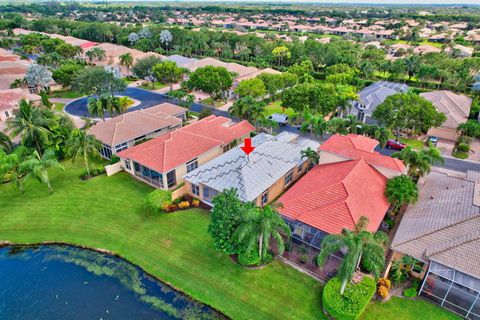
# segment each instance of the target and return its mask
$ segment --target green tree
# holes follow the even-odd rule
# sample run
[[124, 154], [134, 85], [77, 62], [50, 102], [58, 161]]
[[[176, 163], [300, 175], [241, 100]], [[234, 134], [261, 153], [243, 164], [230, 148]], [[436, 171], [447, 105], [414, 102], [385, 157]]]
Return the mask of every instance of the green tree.
[[446, 118], [445, 114], [437, 111], [431, 102], [423, 98], [412, 92], [400, 93], [387, 97], [384, 102], [377, 107], [373, 113], [373, 117], [381, 124], [392, 130], [401, 131], [408, 130], [414, 134], [417, 134], [421, 132], [427, 132], [429, 128], [439, 126], [445, 122]]
[[460, 132], [462, 136], [468, 136], [474, 138], [476, 138], [480, 136], [480, 123], [476, 120], [470, 119], [465, 122], [460, 124], [457, 128], [457, 132]]
[[333, 134], [336, 133], [341, 135], [345, 135], [348, 134], [349, 130], [349, 124], [348, 120], [341, 118], [333, 118], [328, 121], [327, 128], [328, 126], [328, 131]]
[[149, 55], [149, 56], [137, 60], [133, 66], [132, 71], [135, 76], [139, 78], [144, 80], [151, 81], [152, 85], [152, 88], [154, 88], [154, 83], [156, 79], [153, 69], [154, 66], [161, 63], [162, 61], [160, 58], [154, 55]]
[[104, 49], [100, 47], [93, 47], [93, 48], [87, 51], [86, 52], [85, 54], [90, 62], [91, 63], [93, 64], [95, 62], [100, 62], [106, 59], [106, 53]]
[[90, 115], [99, 117], [103, 120], [105, 121], [105, 107], [101, 99], [94, 97], [92, 97], [88, 99], [87, 107]]
[[415, 182], [409, 176], [401, 175], [388, 180], [385, 191], [385, 195], [392, 207], [392, 211], [395, 212], [399, 209], [406, 204], [413, 204], [417, 202], [418, 198], [418, 188]]
[[99, 97], [105, 94], [108, 94], [114, 97], [116, 92], [120, 92], [126, 89], [126, 82], [122, 79], [114, 71], [107, 70], [103, 67], [96, 66], [94, 67], [87, 67], [80, 72], [73, 83], [73, 89], [82, 93], [92, 95]]
[[66, 87], [70, 87], [80, 72], [84, 69], [84, 65], [78, 63], [73, 61], [68, 61], [62, 63], [59, 67], [54, 70], [52, 74], [53, 79], [59, 84], [66, 88]]
[[35, 150], [31, 156], [21, 163], [20, 168], [21, 172], [26, 173], [25, 180], [31, 177], [38, 179], [41, 183], [46, 185], [51, 193], [53, 193], [53, 189], [50, 183], [48, 172], [49, 168], [60, 168], [64, 170], [63, 166], [61, 166], [57, 159], [54, 151], [48, 148], [42, 156]]
[[173, 84], [179, 82], [183, 77], [187, 70], [183, 68], [177, 66], [176, 62], [168, 60], [165, 60], [160, 63], [155, 65], [152, 70], [156, 78], [161, 82], [165, 84], [170, 84], [170, 91], [174, 90], [173, 89]]
[[134, 59], [131, 53], [127, 52], [119, 56], [120, 65], [125, 67], [129, 73], [134, 63]]
[[362, 258], [362, 254], [366, 247], [375, 248], [379, 248], [382, 250], [370, 250], [371, 253], [369, 262], [378, 264], [371, 269], [377, 278], [385, 263], [384, 248], [388, 240], [387, 235], [380, 231], [373, 233], [367, 231], [368, 220], [365, 216], [361, 216], [356, 226], [354, 231], [343, 229], [341, 234], [330, 234], [324, 237], [321, 244], [321, 250], [317, 260], [319, 266], [322, 267], [325, 263], [330, 255], [335, 253], [342, 249], [347, 251], [338, 270], [337, 275], [342, 281], [342, 285], [339, 293], [343, 295], [346, 286], [351, 280], [355, 271], [359, 265]]
[[10, 152], [12, 148], [12, 143], [8, 135], [0, 131], [0, 150], [4, 150], [6, 152]]
[[217, 251], [230, 255], [233, 254], [238, 253], [238, 247], [237, 242], [234, 238], [234, 233], [240, 222], [240, 217], [244, 210], [243, 203], [239, 200], [235, 189], [229, 189], [231, 190], [226, 190], [214, 197], [213, 202], [213, 207], [210, 214], [211, 218], [208, 228], [208, 232], [212, 237], [214, 242], [214, 246]]
[[33, 105], [32, 103], [22, 99], [19, 103], [19, 108], [14, 111], [14, 117], [7, 119], [7, 129], [12, 137], [20, 136], [23, 144], [31, 142], [39, 154], [42, 154], [43, 147], [48, 143], [51, 137], [51, 133], [47, 128], [49, 123], [45, 118], [41, 109]]
[[28, 149], [23, 146], [18, 146], [20, 147], [15, 148], [13, 152], [7, 155], [0, 157], [0, 176], [2, 177], [7, 174], [12, 182], [12, 186], [17, 189], [23, 194], [25, 192], [24, 187], [23, 178], [25, 173], [21, 167], [22, 163], [27, 159], [28, 153]]
[[211, 94], [214, 99], [218, 98], [223, 94], [232, 86], [233, 82], [233, 77], [231, 73], [227, 71], [227, 69], [223, 67], [205, 66], [207, 67], [199, 68], [192, 73], [191, 73], [187, 82], [187, 87], [192, 90], [197, 89], [207, 93]]
[[429, 173], [432, 165], [439, 163], [443, 163], [443, 158], [442, 158], [438, 149], [430, 146], [427, 150], [423, 149], [419, 151], [414, 150], [408, 146], [399, 152], [395, 152], [391, 157], [397, 158], [403, 161], [408, 170], [408, 175], [412, 177], [419, 176], [423, 176]]
[[291, 52], [289, 48], [285, 46], [278, 46], [280, 47], [275, 47], [272, 51], [272, 55], [276, 58], [277, 62], [278, 65], [282, 65], [283, 63], [291, 58]]
[[327, 130], [328, 124], [321, 115], [314, 115], [307, 110], [305, 110], [303, 114], [303, 120], [302, 124], [300, 128], [300, 131], [304, 133], [310, 132], [312, 134], [316, 137], [322, 137], [323, 135]]
[[267, 205], [261, 209], [251, 204], [246, 204], [247, 209], [243, 211], [239, 225], [235, 232], [235, 238], [239, 241], [239, 245], [243, 247], [245, 252], [249, 252], [255, 248], [258, 248], [259, 256], [263, 259], [265, 258], [268, 251], [270, 242], [272, 238], [275, 240], [278, 250], [278, 254], [282, 255], [284, 251], [284, 243], [281, 232], [289, 237], [291, 232], [289, 227], [281, 217], [271, 206]]
[[264, 84], [266, 91], [269, 95], [272, 101], [275, 100], [276, 94], [285, 88], [285, 84], [284, 77], [280, 74], [263, 73], [258, 76], [259, 80], [260, 78]]
[[255, 98], [263, 97], [266, 93], [266, 89], [265, 85], [261, 79], [257, 77], [258, 78], [253, 78], [241, 81], [235, 89], [234, 92], [241, 98], [248, 96]]
[[295, 74], [299, 77], [301, 77], [307, 74], [309, 75], [313, 73], [314, 70], [312, 62], [310, 60], [306, 59], [307, 60], [303, 60], [299, 63], [297, 63], [293, 65], [288, 68], [288, 72]]
[[301, 150], [301, 158], [303, 159], [307, 159], [311, 164], [316, 165], [319, 163], [320, 159], [320, 155], [316, 151], [309, 147], [307, 149], [303, 150]]
[[235, 101], [228, 111], [233, 116], [241, 119], [245, 119], [255, 123], [261, 118], [264, 112], [265, 103], [257, 101], [250, 96], [247, 96], [242, 98]]
[[87, 176], [90, 176], [89, 159], [100, 159], [100, 153], [101, 143], [96, 139], [94, 135], [88, 134], [84, 131], [79, 129], [74, 129], [71, 133], [70, 137], [67, 142], [67, 149], [66, 153], [67, 157], [71, 157], [73, 163], [78, 158], [82, 158], [87, 172]]

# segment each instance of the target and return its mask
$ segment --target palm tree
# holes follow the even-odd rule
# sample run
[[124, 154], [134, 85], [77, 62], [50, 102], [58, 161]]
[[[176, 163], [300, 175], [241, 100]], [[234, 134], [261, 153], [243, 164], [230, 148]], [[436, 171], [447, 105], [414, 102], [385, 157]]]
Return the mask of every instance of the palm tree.
[[120, 113], [124, 113], [127, 111], [130, 104], [130, 99], [126, 96], [124, 96], [117, 99], [118, 102], [119, 112]]
[[72, 158], [73, 163], [78, 157], [82, 157], [87, 171], [87, 175], [90, 176], [89, 159], [94, 158], [100, 158], [100, 153], [101, 143], [96, 139], [94, 135], [88, 134], [82, 130], [76, 129], [71, 132], [70, 137], [66, 145], [67, 149], [66, 154], [67, 156]]
[[21, 166], [27, 157], [28, 153], [28, 149], [23, 146], [18, 146], [11, 154], [5, 155], [0, 158], [0, 175], [3, 176], [8, 173], [8, 174], [13, 186], [19, 190], [22, 194], [24, 193], [23, 178], [25, 174]]
[[395, 212], [402, 206], [406, 204], [412, 203], [416, 203], [418, 199], [418, 188], [415, 182], [408, 176], [402, 175], [393, 178], [388, 181], [385, 191], [385, 195], [392, 206], [392, 211]]
[[[437, 161], [439, 161], [434, 151], [426, 151], [422, 150], [418, 152], [414, 150], [408, 146], [399, 152], [395, 152], [391, 157], [397, 158], [403, 161], [405, 165], [408, 169], [408, 175], [412, 177], [417, 176], [422, 176], [430, 172], [431, 168], [431, 165]], [[435, 157], [435, 161], [430, 154], [430, 152]]]
[[122, 66], [126, 67], [128, 72], [130, 73], [130, 70], [133, 65], [134, 61], [133, 57], [130, 52], [129, 54], [128, 52], [119, 56], [120, 64]]
[[349, 133], [348, 127], [348, 123], [345, 119], [339, 118], [331, 118], [333, 119], [329, 120], [327, 125], [330, 133], [335, 134], [333, 133], [337, 133], [341, 135], [345, 135]]
[[390, 131], [386, 128], [382, 126], [383, 127], [379, 127], [377, 126], [374, 131], [374, 138], [380, 142], [380, 146], [383, 148], [385, 147], [389, 139], [390, 135]]
[[318, 115], [312, 115], [309, 111], [305, 111], [303, 115], [304, 120], [300, 128], [300, 131], [304, 133], [310, 132], [312, 134], [316, 137], [323, 136], [323, 135], [327, 130], [328, 123], [327, 125], [327, 123], [322, 116]]
[[284, 242], [280, 232], [282, 231], [288, 237], [290, 237], [291, 230], [280, 216], [271, 206], [267, 205], [262, 208], [255, 207], [255, 204], [248, 204], [251, 206], [245, 212], [235, 233], [235, 237], [239, 240], [240, 243], [244, 243], [248, 252], [258, 246], [259, 255], [262, 260], [266, 255], [272, 238], [276, 241], [279, 256], [284, 253]]
[[39, 154], [42, 154], [42, 147], [49, 139], [51, 134], [48, 129], [48, 122], [45, 118], [41, 109], [33, 105], [32, 103], [22, 99], [19, 103], [19, 108], [14, 113], [15, 117], [7, 119], [7, 129], [12, 137], [20, 136], [24, 144], [27, 140], [35, 145], [35, 148]]
[[87, 103], [88, 112], [93, 116], [97, 116], [101, 118], [105, 121], [105, 110], [104, 105], [101, 100], [101, 99], [94, 97], [92, 97], [88, 99], [88, 105]]
[[368, 250], [372, 253], [369, 256], [370, 263], [374, 265], [373, 269], [376, 277], [378, 277], [380, 271], [383, 267], [385, 261], [384, 252], [384, 247], [388, 240], [387, 235], [380, 231], [373, 233], [367, 231], [368, 219], [363, 215], [359, 220], [355, 227], [355, 232], [344, 228], [341, 234], [330, 234], [324, 237], [321, 244], [321, 250], [317, 260], [319, 266], [322, 267], [330, 255], [341, 250], [346, 250], [346, 253], [338, 270], [337, 275], [342, 281], [340, 292], [342, 296], [348, 282], [350, 282], [356, 269], [357, 269], [361, 260], [363, 251], [368, 245], [376, 250]]
[[64, 171], [64, 167], [60, 165], [53, 150], [47, 149], [43, 155], [41, 155], [35, 150], [32, 155], [32, 156], [20, 164], [20, 171], [26, 174], [26, 179], [32, 177], [38, 179], [42, 184], [46, 184], [50, 192], [53, 193], [53, 189], [50, 183], [48, 173], [48, 169], [56, 167], [60, 168]]
[[266, 133], [272, 134], [273, 130], [278, 129], [279, 125], [278, 122], [275, 121], [267, 118], [268, 117], [263, 116], [258, 119], [257, 123], [259, 130], [264, 129], [268, 132]]
[[0, 150], [4, 150], [6, 152], [10, 152], [12, 147], [12, 143], [8, 135], [7, 135], [0, 131]]
[[357, 117], [354, 115], [349, 114], [346, 117], [348, 129], [349, 132], [353, 134], [357, 134], [360, 126], [361, 129], [361, 124], [363, 124], [363, 122], [359, 121]]
[[301, 150], [300, 155], [301, 153], [301, 158], [303, 159], [305, 158], [309, 160], [312, 165], [316, 165], [319, 163], [320, 157], [318, 153], [314, 150], [312, 148], [308, 147], [307, 149], [303, 150]]

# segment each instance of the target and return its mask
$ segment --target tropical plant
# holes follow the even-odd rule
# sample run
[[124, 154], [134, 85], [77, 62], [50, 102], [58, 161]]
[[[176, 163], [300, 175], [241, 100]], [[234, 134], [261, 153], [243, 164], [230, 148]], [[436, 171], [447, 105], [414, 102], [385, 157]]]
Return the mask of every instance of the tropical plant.
[[22, 99], [19, 103], [19, 108], [14, 111], [14, 117], [7, 119], [7, 129], [12, 137], [20, 136], [23, 143], [28, 142], [32, 143], [39, 154], [42, 154], [43, 146], [49, 141], [51, 134], [48, 129], [48, 120], [46, 120], [41, 109], [33, 105], [32, 103]]
[[303, 114], [303, 120], [302, 124], [300, 128], [300, 131], [304, 133], [310, 132], [312, 134], [316, 137], [322, 137], [323, 135], [327, 130], [328, 126], [328, 122], [324, 120], [324, 118], [320, 115], [314, 115], [307, 110], [305, 110]]
[[169, 84], [171, 92], [173, 89], [173, 84], [180, 81], [187, 70], [183, 68], [177, 66], [176, 62], [168, 60], [165, 60], [160, 63], [153, 66], [152, 71], [155, 76], [157, 80], [161, 81], [162, 83]]
[[5, 177], [3, 176], [8, 175], [8, 180], [10, 180], [13, 186], [17, 189], [23, 194], [25, 192], [24, 189], [23, 178], [25, 174], [21, 165], [26, 159], [29, 153], [28, 149], [23, 146], [18, 146], [12, 153], [8, 154], [4, 154], [0, 159], [0, 177]]
[[97, 61], [99, 62], [105, 60], [106, 58], [106, 53], [104, 49], [100, 47], [93, 47], [93, 48], [87, 51], [86, 52], [85, 54], [91, 63], [93, 63]]
[[79, 157], [83, 159], [84, 164], [87, 171], [87, 176], [90, 177], [89, 159], [96, 159], [100, 158], [100, 153], [101, 143], [96, 139], [94, 135], [88, 134], [84, 131], [79, 129], [74, 129], [71, 133], [66, 145], [66, 153], [67, 157], [71, 157], [73, 163]]
[[12, 148], [12, 143], [8, 135], [0, 131], [0, 150], [4, 150], [6, 152], [10, 152]]
[[309, 159], [307, 160], [311, 162], [309, 163], [316, 165], [319, 163], [320, 157], [318, 153], [314, 150], [312, 148], [308, 147], [307, 149], [303, 150], [302, 149], [300, 153], [302, 159]]
[[29, 66], [29, 67], [25, 75], [24, 79], [30, 86], [35, 87], [39, 87], [40, 89], [47, 88], [53, 80], [52, 76], [52, 72], [44, 66], [37, 64], [33, 64]]
[[170, 31], [168, 30], [162, 30], [160, 33], [159, 39], [162, 44], [164, 45], [166, 50], [168, 51], [171, 41], [172, 43], [173, 37]]
[[406, 204], [411, 204], [415, 203], [418, 199], [418, 188], [415, 182], [408, 176], [402, 175], [393, 178], [388, 181], [385, 191], [385, 195], [392, 207], [392, 211], [395, 212], [402, 206]]
[[346, 116], [347, 124], [349, 133], [355, 134], [359, 133], [358, 132], [361, 128], [363, 124], [363, 122], [359, 121], [357, 117], [357, 116], [350, 114]]
[[119, 56], [120, 64], [122, 66], [126, 67], [129, 73], [130, 73], [130, 69], [132, 68], [134, 61], [133, 57], [131, 53], [127, 52]]
[[88, 99], [87, 106], [88, 111], [90, 115], [95, 116], [102, 118], [102, 120], [105, 120], [105, 110], [104, 105], [101, 100], [101, 99], [94, 97], [92, 97]]
[[60, 164], [56, 158], [55, 152], [48, 148], [42, 156], [35, 150], [30, 157], [20, 164], [20, 172], [26, 173], [25, 179], [32, 177], [38, 179], [42, 184], [46, 184], [50, 192], [53, 193], [53, 189], [50, 183], [48, 173], [48, 169], [53, 168], [59, 168], [64, 170], [64, 167]]
[[252, 122], [258, 122], [258, 119], [262, 118], [264, 111], [265, 103], [257, 101], [251, 96], [246, 96], [234, 102], [232, 106], [228, 110], [231, 115], [238, 118], [248, 120]]
[[[381, 248], [381, 252], [384, 253], [384, 247], [388, 240], [387, 235], [380, 231], [373, 233], [367, 231], [368, 218], [361, 216], [353, 231], [344, 228], [341, 234], [330, 234], [324, 237], [321, 244], [321, 250], [317, 260], [319, 266], [322, 267], [325, 263], [330, 255], [341, 250], [346, 252], [341, 264], [336, 274], [342, 281], [340, 292], [341, 296], [344, 293], [346, 286], [351, 280], [355, 271], [360, 263], [364, 249], [368, 246]], [[373, 250], [374, 254], [369, 258], [373, 259], [378, 266], [373, 269], [375, 276], [379, 276], [378, 272], [383, 266], [385, 262], [384, 254], [377, 256], [379, 251]]]
[[258, 248], [259, 256], [263, 259], [265, 258], [269, 248], [270, 240], [273, 238], [276, 242], [278, 250], [278, 254], [282, 255], [284, 251], [284, 242], [280, 232], [282, 232], [289, 238], [291, 232], [289, 227], [275, 210], [271, 206], [267, 205], [261, 209], [252, 204], [246, 204], [247, 210], [244, 211], [240, 219], [239, 225], [235, 232], [235, 238], [239, 241], [239, 245], [243, 247], [246, 252], [250, 252], [256, 245]]
[[328, 131], [333, 134], [336, 133], [341, 135], [345, 135], [348, 134], [349, 130], [349, 124], [347, 120], [342, 118], [333, 118], [328, 121], [327, 128], [328, 126]]
[[397, 158], [403, 161], [405, 165], [408, 169], [408, 175], [412, 177], [417, 176], [423, 176], [429, 173], [432, 165], [439, 163], [443, 163], [443, 159], [438, 149], [434, 147], [429, 147], [427, 150], [423, 149], [419, 151], [415, 151], [409, 146], [399, 152], [395, 152], [391, 157]]

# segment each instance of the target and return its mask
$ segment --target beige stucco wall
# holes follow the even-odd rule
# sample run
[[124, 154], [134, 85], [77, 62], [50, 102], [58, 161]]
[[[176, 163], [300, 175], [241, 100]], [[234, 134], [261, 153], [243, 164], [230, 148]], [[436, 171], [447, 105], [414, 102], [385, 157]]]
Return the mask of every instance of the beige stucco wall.
[[[0, 111], [0, 121], [6, 121], [8, 118], [13, 117], [13, 112], [15, 108], [13, 106], [12, 108], [4, 109]], [[6, 111], [7, 112], [9, 116], [7, 117]]]
[[[402, 172], [398, 172], [394, 171], [384, 168], [376, 166], [374, 166], [380, 173], [389, 179], [393, 178], [394, 177], [398, 176], [402, 174]], [[403, 173], [405, 173], [404, 171]]]
[[349, 160], [351, 159], [349, 159], [336, 154], [325, 151], [320, 151], [319, 153], [320, 157], [319, 164], [325, 164], [339, 162]]
[[122, 161], [120, 161], [118, 162], [110, 165], [106, 165], [105, 168], [107, 176], [110, 176], [123, 170], [123, 165]]

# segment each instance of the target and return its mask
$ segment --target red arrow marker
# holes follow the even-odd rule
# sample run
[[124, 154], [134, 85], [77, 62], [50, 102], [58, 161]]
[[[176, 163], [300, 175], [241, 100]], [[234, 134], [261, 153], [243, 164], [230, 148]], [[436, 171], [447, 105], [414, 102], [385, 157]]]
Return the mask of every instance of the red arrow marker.
[[252, 147], [251, 143], [251, 139], [249, 138], [245, 138], [244, 141], [244, 146], [240, 147], [246, 154], [247, 155], [249, 155], [255, 148], [256, 147]]

